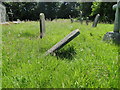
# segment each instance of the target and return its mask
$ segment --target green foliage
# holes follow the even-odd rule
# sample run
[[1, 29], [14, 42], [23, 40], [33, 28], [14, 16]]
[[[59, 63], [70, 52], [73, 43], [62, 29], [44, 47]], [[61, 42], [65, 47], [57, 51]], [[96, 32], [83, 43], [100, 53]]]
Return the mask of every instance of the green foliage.
[[19, 18], [21, 20], [27, 20], [25, 19], [33, 20], [37, 20], [39, 19], [39, 15], [40, 13], [44, 13], [46, 17], [46, 18], [50, 19], [54, 20], [53, 19], [57, 17], [60, 18], [68, 18], [70, 14], [71, 15], [75, 17], [77, 17], [79, 13], [79, 3], [75, 2], [70, 2], [72, 3], [66, 2], [37, 2], [39, 3], [35, 2], [16, 2], [18, 3], [12, 2], [4, 2], [4, 6], [5, 5], [7, 10], [7, 14], [9, 15], [10, 20], [17, 20]]
[[94, 19], [95, 15], [99, 13], [101, 15], [100, 20], [100, 21], [108, 23], [113, 23], [115, 14], [115, 11], [112, 10], [112, 6], [117, 3], [113, 2], [37, 2], [39, 3], [35, 2], [16, 2], [18, 3], [12, 2], [4, 2], [4, 6], [5, 5], [7, 9], [7, 13], [9, 17], [10, 20], [18, 20], [16, 19], [25, 20], [27, 19], [32, 20], [37, 20], [39, 19], [39, 15], [40, 13], [44, 13], [47, 19], [51, 19], [52, 20], [56, 18], [56, 17], [59, 18], [69, 18], [69, 14], [70, 15], [74, 18], [79, 18], [80, 16], [80, 11], [84, 12], [83, 13], [83, 18], [85, 18], [89, 16], [92, 21]]
[[80, 3], [74, 2], [70, 3], [72, 2], [65, 2], [61, 4], [60, 9], [58, 12], [58, 17], [67, 18], [65, 17], [69, 18], [69, 14], [70, 15], [75, 18], [76, 17], [80, 16], [79, 15], [80, 9]]
[[100, 10], [101, 2], [93, 2], [93, 5], [91, 6], [92, 10], [91, 16], [98, 14]]
[[60, 3], [54, 2], [39, 2], [38, 4], [37, 11], [36, 9], [37, 13], [38, 16], [40, 12], [41, 14], [41, 12], [45, 14], [46, 18], [50, 19], [54, 19], [57, 15], [58, 9], [59, 11]]
[[91, 16], [94, 16], [99, 13], [100, 15], [100, 21], [108, 23], [113, 23], [115, 15], [115, 12], [112, 8], [113, 5], [117, 3], [114, 2], [93, 2], [93, 5], [91, 6], [92, 10]]
[[80, 8], [83, 13], [83, 17], [85, 17], [85, 18], [89, 16], [90, 16], [90, 15], [92, 11], [92, 7], [91, 9], [92, 3], [93, 2], [83, 2], [85, 3], [81, 3], [81, 8]]
[[[114, 30], [113, 29], [113, 25], [109, 24], [99, 24], [98, 27], [94, 28], [91, 27], [91, 22], [86, 28], [86, 24], [80, 25], [81, 24], [76, 22], [71, 24], [70, 21], [66, 20], [57, 20], [57, 22], [55, 21], [50, 22], [50, 21], [46, 22], [46, 34], [44, 38], [42, 39], [39, 38], [39, 23], [37, 22], [29, 22], [18, 24], [12, 24], [8, 26], [3, 26], [3, 36], [2, 63], [2, 87], [5, 88], [117, 88], [118, 86], [118, 46], [112, 43], [106, 43], [102, 41], [103, 36], [106, 32]], [[45, 52], [49, 49], [73, 30], [77, 29], [77, 27], [80, 31], [80, 35], [70, 42], [57, 52], [56, 51], [56, 56], [48, 55], [49, 56], [44, 56]]]
[[21, 19], [19, 20], [24, 20], [28, 19], [32, 20], [36, 20], [38, 16], [36, 16], [36, 11], [35, 11], [37, 7], [36, 8], [37, 4], [36, 2], [16, 2], [18, 3], [12, 2], [4, 2], [4, 4], [6, 7], [7, 13], [9, 17], [9, 19], [13, 21], [14, 20]]

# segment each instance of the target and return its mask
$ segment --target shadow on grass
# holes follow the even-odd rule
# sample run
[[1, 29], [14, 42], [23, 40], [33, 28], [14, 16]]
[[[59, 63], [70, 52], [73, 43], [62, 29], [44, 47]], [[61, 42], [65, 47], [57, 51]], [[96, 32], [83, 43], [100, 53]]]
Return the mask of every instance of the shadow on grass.
[[30, 34], [32, 33], [24, 32], [26, 33], [22, 33], [21, 32], [20, 37], [36, 37], [36, 35], [34, 34]]
[[62, 59], [67, 59], [72, 60], [74, 57], [76, 53], [76, 52], [73, 46], [70, 46], [69, 48], [61, 50], [55, 52], [56, 57]]

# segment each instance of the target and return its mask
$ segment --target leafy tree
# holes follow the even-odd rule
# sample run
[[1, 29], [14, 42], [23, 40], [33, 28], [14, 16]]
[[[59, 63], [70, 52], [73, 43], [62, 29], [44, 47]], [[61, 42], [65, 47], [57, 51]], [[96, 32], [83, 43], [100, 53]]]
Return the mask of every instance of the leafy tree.
[[81, 3], [81, 10], [83, 14], [84, 17], [90, 16], [92, 11], [91, 6], [92, 6], [92, 2], [85, 2]]
[[17, 20], [18, 19], [23, 20], [27, 19], [34, 20], [35, 18], [35, 14], [33, 14], [35, 11], [35, 7], [36, 9], [35, 5], [36, 7], [37, 3], [29, 2], [16, 2], [18, 3], [12, 2], [4, 2], [5, 6], [6, 6], [7, 12], [8, 15], [10, 20]]
[[94, 16], [99, 13], [101, 18], [99, 19], [103, 22], [105, 22], [112, 23], [114, 20], [115, 11], [112, 10], [112, 6], [116, 3], [114, 2], [93, 2], [92, 9], [92, 10], [91, 16]]
[[80, 11], [84, 12], [83, 13], [82, 16], [86, 18], [87, 16], [91, 16], [90, 20], [91, 19], [93, 20], [97, 13], [98, 15], [98, 12], [101, 16], [100, 15], [100, 20], [103, 22], [107, 22], [112, 23], [114, 20], [115, 11], [112, 10], [112, 6], [116, 3], [114, 2], [85, 2], [87, 3], [83, 2], [37, 2], [39, 3], [35, 2], [16, 2], [18, 3], [14, 2], [4, 2], [5, 7], [6, 6], [8, 17], [9, 15], [9, 20], [18, 20], [16, 19], [25, 20], [27, 19], [32, 20], [37, 20], [39, 19], [39, 15], [40, 13], [44, 13], [46, 18], [51, 19], [53, 19], [57, 17], [58, 18], [69, 18], [69, 14], [70, 15], [75, 18], [80, 16]]
[[63, 2], [61, 5], [59, 12], [58, 11], [59, 17], [64, 18], [69, 18], [69, 14], [70, 15], [73, 17], [77, 17], [79, 13], [79, 10], [80, 4], [76, 2]]

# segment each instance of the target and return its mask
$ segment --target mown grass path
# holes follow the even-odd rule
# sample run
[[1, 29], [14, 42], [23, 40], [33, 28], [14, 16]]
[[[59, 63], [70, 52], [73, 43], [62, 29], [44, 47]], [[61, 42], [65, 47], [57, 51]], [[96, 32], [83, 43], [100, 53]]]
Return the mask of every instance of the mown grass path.
[[[112, 43], [106, 43], [102, 41], [103, 36], [106, 32], [111, 31], [113, 31], [113, 24], [100, 24], [95, 28], [91, 27], [92, 23], [91, 22], [88, 26], [84, 23], [82, 26], [79, 22], [71, 23], [70, 24], [70, 20], [58, 20], [57, 22], [55, 21], [51, 21], [53, 22], [47, 21], [46, 24], [46, 33], [44, 38], [42, 39], [39, 38], [39, 22], [29, 22], [18, 24], [13, 24], [5, 26], [4, 24], [2, 27], [2, 41], [3, 45], [2, 54], [2, 87], [5, 88], [60, 88], [94, 88], [117, 88], [118, 86], [118, 46]], [[55, 56], [47, 55], [49, 56], [44, 56], [45, 52], [62, 39], [68, 34], [75, 29], [79, 29], [80, 31], [80, 35], [73, 40], [68, 44], [58, 51]]]

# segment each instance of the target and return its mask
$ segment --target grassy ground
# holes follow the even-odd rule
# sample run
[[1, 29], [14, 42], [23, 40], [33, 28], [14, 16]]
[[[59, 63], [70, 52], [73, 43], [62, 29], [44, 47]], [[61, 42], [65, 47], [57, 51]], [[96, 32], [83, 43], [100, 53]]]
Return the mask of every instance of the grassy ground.
[[[91, 27], [92, 22], [88, 26], [84, 23], [82, 26], [80, 23], [76, 22], [71, 24], [69, 20], [60, 20], [56, 22], [54, 21], [51, 22], [49, 21], [46, 22], [46, 33], [44, 38], [42, 39], [39, 38], [39, 23], [37, 22], [28, 22], [19, 24], [3, 25], [2, 32], [2, 40], [3, 44], [2, 57], [2, 87], [7, 88], [42, 88], [81, 88], [99, 88], [97, 87], [104, 88], [117, 88], [118, 86], [118, 46], [112, 43], [106, 43], [102, 41], [102, 39], [105, 33], [109, 31], [113, 31], [113, 25], [111, 24], [98, 24], [98, 27], [94, 28]], [[45, 52], [62, 39], [68, 34], [75, 29], [79, 29], [80, 31], [80, 35], [66, 45], [56, 53], [56, 56], [48, 55], [49, 56], [44, 56]]]

